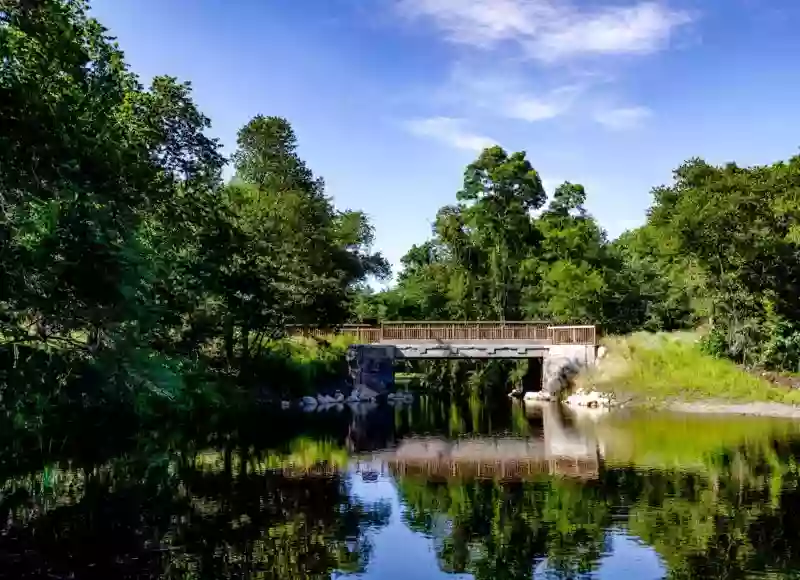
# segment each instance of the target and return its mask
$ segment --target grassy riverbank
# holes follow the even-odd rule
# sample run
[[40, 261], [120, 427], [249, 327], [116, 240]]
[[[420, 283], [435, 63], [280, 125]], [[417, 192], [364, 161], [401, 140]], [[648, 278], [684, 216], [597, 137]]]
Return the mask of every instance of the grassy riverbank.
[[660, 404], [709, 401], [735, 403], [777, 403], [793, 405], [800, 405], [800, 390], [774, 384], [742, 369], [729, 361], [712, 357], [702, 352], [699, 346], [699, 333], [638, 333], [623, 337], [608, 337], [602, 341], [607, 353], [597, 367], [578, 378], [579, 386], [613, 393], [620, 399], [642, 404]]

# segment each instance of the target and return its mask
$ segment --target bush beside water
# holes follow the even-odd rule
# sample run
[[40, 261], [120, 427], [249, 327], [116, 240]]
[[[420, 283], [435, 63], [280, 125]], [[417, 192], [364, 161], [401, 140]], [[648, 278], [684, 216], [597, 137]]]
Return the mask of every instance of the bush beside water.
[[296, 397], [315, 393], [320, 386], [344, 381], [347, 377], [347, 365], [345, 356], [348, 348], [356, 340], [352, 337], [345, 335], [332, 335], [322, 338], [289, 338], [265, 342], [261, 355], [252, 363], [255, 376], [269, 379], [268, 389], [279, 397]]

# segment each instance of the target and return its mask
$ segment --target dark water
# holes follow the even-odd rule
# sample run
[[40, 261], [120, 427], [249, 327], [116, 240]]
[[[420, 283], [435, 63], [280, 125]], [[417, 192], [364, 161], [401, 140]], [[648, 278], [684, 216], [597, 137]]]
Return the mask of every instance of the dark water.
[[25, 461], [2, 466], [4, 478], [0, 488], [0, 578], [362, 578], [367, 580], [469, 578], [800, 578], [800, 425], [763, 419], [696, 417], [656, 414], [577, 415], [552, 407], [522, 409], [505, 402], [492, 408], [476, 400], [454, 403], [425, 399], [410, 406], [271, 416], [258, 411], [231, 424], [212, 424], [148, 434], [130, 442], [125, 450], [101, 460], [79, 452], [44, 466], [25, 468]]

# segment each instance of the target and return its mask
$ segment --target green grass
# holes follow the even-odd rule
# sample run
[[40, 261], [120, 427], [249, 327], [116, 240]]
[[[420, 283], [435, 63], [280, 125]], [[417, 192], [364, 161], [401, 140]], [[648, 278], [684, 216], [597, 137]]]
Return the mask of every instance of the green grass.
[[614, 392], [620, 398], [630, 398], [638, 402], [666, 402], [710, 400], [724, 402], [774, 402], [800, 405], [800, 391], [777, 385], [744, 371], [728, 360], [714, 358], [701, 352], [697, 340], [700, 335], [693, 333], [638, 333], [624, 337], [607, 337], [602, 343], [609, 351], [599, 366], [578, 379], [579, 386]]

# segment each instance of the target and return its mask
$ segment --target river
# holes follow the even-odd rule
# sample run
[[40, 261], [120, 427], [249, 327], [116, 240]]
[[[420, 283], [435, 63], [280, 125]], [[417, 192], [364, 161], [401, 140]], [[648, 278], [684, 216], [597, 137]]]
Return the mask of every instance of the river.
[[3, 466], [0, 494], [0, 578], [260, 578], [357, 578], [365, 580], [472, 578], [769, 578], [800, 577], [800, 423], [772, 419], [668, 414], [655, 412], [576, 412], [554, 405], [523, 407], [510, 401], [450, 401], [424, 396], [410, 405], [362, 407], [311, 413], [275, 413], [254, 409], [252, 416], [180, 429], [166, 427], [118, 445], [115, 454], [85, 453], [92, 441], [72, 452], [50, 453], [51, 462], [37, 465], [35, 458]]

